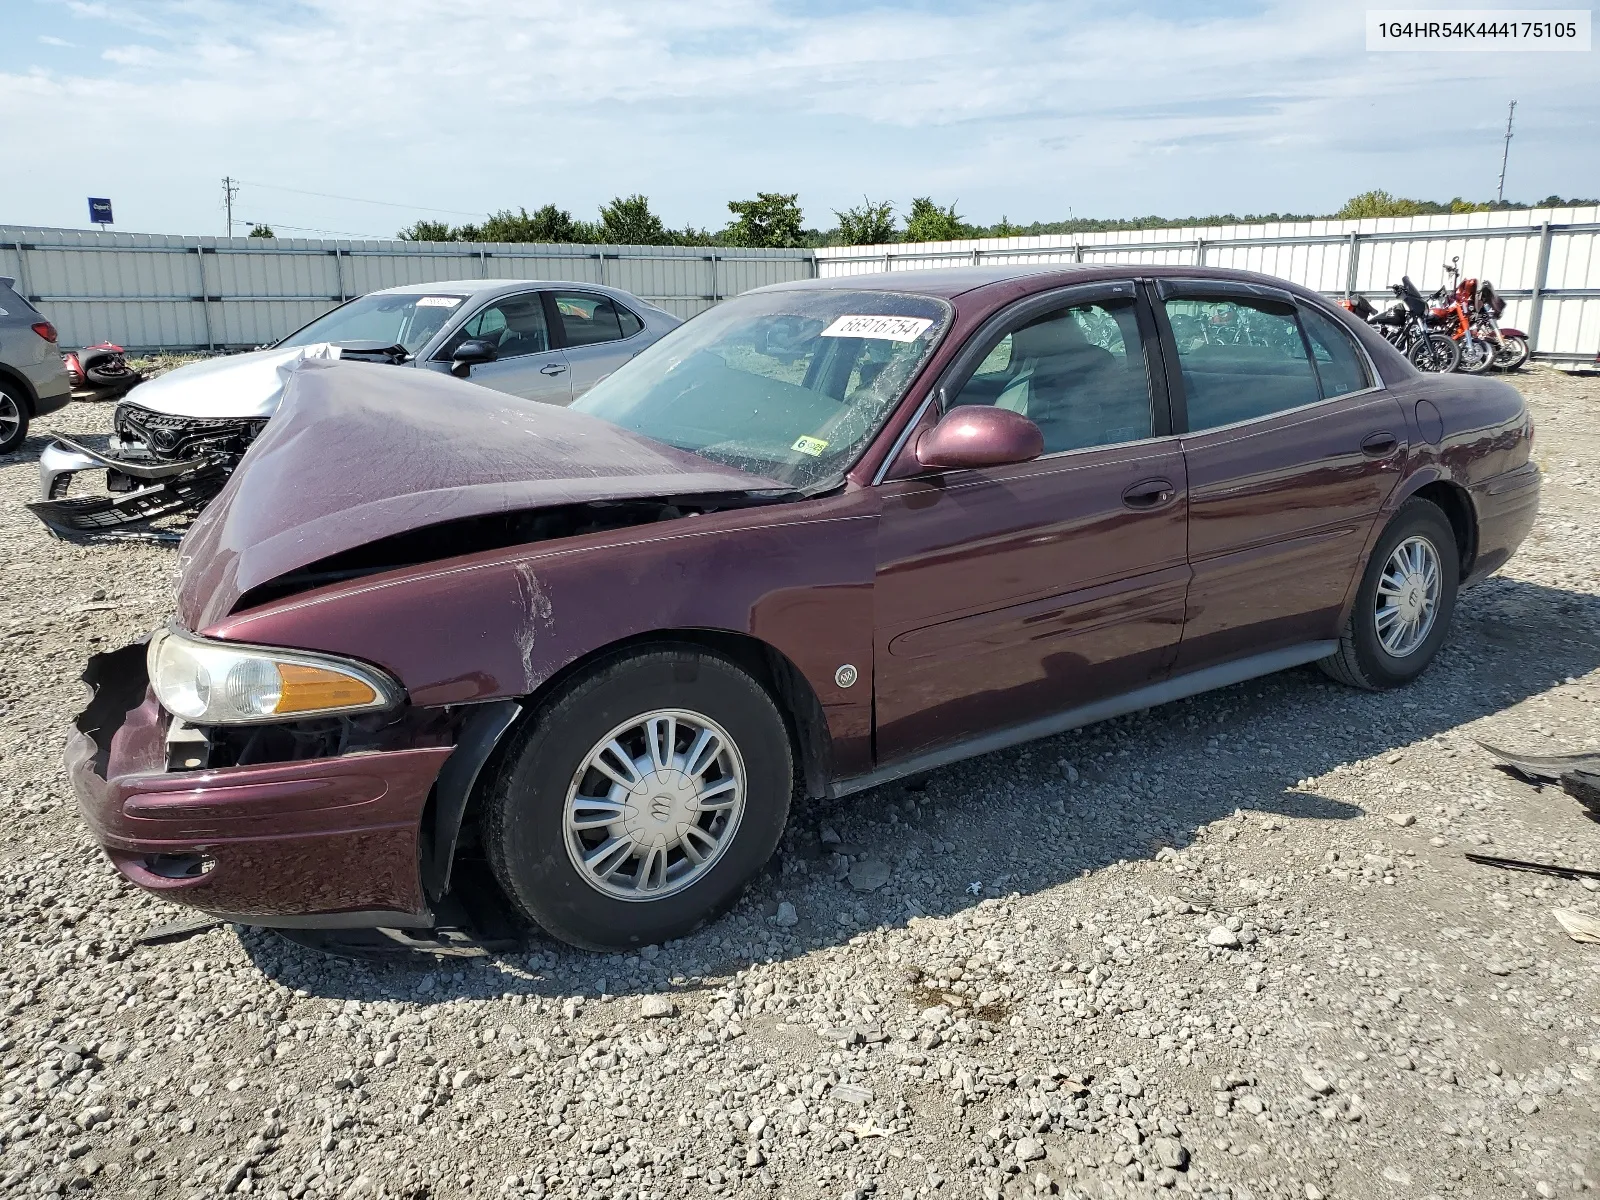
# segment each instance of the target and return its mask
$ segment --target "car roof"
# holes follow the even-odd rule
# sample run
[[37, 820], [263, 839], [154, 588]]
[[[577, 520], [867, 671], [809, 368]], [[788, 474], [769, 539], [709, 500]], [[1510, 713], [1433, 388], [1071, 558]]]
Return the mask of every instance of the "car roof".
[[402, 295], [419, 295], [452, 292], [476, 295], [504, 291], [517, 291], [532, 287], [569, 287], [610, 292], [616, 290], [605, 285], [586, 281], [523, 279], [503, 279], [495, 278], [434, 281], [401, 285], [376, 291], [371, 294]]
[[1039, 289], [1111, 279], [1176, 277], [1227, 280], [1257, 284], [1312, 296], [1308, 289], [1281, 278], [1250, 271], [1192, 265], [1158, 265], [1125, 263], [1034, 263], [903, 270], [790, 281], [769, 285], [756, 291], [815, 290], [854, 290], [889, 291], [951, 299], [980, 289], [1027, 279], [1039, 284]]

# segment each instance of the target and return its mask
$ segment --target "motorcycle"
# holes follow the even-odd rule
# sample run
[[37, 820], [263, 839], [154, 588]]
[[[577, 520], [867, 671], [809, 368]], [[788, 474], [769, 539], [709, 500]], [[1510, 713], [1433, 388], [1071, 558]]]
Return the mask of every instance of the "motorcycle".
[[1457, 258], [1444, 268], [1449, 280], [1430, 296], [1429, 325], [1446, 334], [1459, 345], [1458, 371], [1468, 374], [1482, 374], [1493, 365], [1495, 346], [1484, 337], [1475, 336], [1482, 328], [1475, 319], [1477, 283], [1475, 279], [1461, 280]]
[[128, 364], [123, 347], [107, 342], [77, 350], [63, 352], [62, 357], [68, 372], [74, 399], [118, 399], [143, 380], [143, 375]]
[[1460, 360], [1460, 347], [1447, 335], [1433, 330], [1429, 324], [1429, 306], [1408, 276], [1403, 276], [1400, 284], [1392, 284], [1391, 289], [1398, 301], [1380, 313], [1363, 295], [1341, 301], [1341, 305], [1374, 327], [1420, 370], [1436, 373], [1448, 373], [1455, 370]]

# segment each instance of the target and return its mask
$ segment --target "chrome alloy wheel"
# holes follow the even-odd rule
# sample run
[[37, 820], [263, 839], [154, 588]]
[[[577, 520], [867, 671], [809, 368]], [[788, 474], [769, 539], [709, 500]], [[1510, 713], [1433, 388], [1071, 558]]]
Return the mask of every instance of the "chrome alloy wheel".
[[1427, 638], [1436, 620], [1441, 590], [1441, 569], [1437, 550], [1429, 539], [1414, 536], [1406, 539], [1392, 551], [1379, 578], [1375, 598], [1375, 620], [1377, 636], [1385, 652], [1395, 658], [1403, 658], [1414, 652]]
[[22, 421], [22, 412], [18, 401], [6, 392], [0, 391], [0, 444], [3, 444], [15, 436]]
[[735, 742], [721, 726], [703, 715], [685, 710], [658, 710], [635, 717], [615, 728], [593, 747], [577, 769], [567, 793], [564, 816], [566, 850], [572, 864], [587, 884], [610, 897], [630, 901], [653, 901], [678, 893], [706, 875], [733, 840], [744, 812], [746, 793], [745, 766]]

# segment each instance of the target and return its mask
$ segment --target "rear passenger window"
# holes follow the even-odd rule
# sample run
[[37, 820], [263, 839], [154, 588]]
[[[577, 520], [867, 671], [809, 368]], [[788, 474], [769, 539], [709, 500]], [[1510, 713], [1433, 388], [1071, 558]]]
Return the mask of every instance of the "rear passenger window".
[[642, 330], [644, 324], [635, 314], [619, 305], [617, 311], [623, 338], [631, 337]]
[[1364, 390], [1371, 385], [1366, 368], [1350, 334], [1340, 326], [1336, 320], [1308, 306], [1300, 310], [1317, 368], [1324, 399]]
[[624, 337], [618, 308], [607, 298], [587, 294], [559, 293], [554, 297], [568, 346], [575, 347], [620, 340]]
[[1293, 311], [1287, 305], [1229, 297], [1225, 299], [1166, 299], [1165, 309], [1173, 331], [1187, 405], [1188, 431], [1194, 432], [1258, 418], [1319, 401], [1323, 397]]

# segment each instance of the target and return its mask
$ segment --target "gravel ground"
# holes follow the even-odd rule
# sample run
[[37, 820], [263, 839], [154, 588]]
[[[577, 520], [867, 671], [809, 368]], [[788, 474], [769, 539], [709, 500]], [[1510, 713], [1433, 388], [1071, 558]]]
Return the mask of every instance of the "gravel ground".
[[842, 803], [800, 808], [774, 867], [736, 912], [693, 938], [636, 955], [591, 956], [538, 940], [501, 957], [394, 965], [332, 959], [267, 932], [223, 926], [170, 945], [137, 945], [141, 931], [182, 914], [122, 883], [81, 830], [57, 761], [87, 652], [125, 642], [166, 619], [176, 557], [170, 546], [58, 543], [22, 508], [48, 430], [105, 430], [110, 406], [79, 403], [43, 421], [23, 452], [0, 460], [0, 803], [11, 816], [0, 889], [0, 1193], [180, 1197], [259, 1193], [274, 1197], [987, 1197], [1023, 1195], [1281, 1197], [1561, 1197], [1600, 1187], [1600, 948], [1567, 938], [1550, 910], [1600, 911], [1597, 886], [1467, 864], [1467, 849], [1600, 868], [1600, 832], [1558, 788], [1539, 791], [1495, 771], [1473, 738], [1550, 752], [1600, 746], [1600, 383], [1541, 371], [1519, 377], [1535, 408], [1546, 483], [1540, 525], [1510, 567], [1462, 599], [1449, 645], [1422, 681], [1397, 695], [1367, 696], [1302, 669], [968, 763]]

